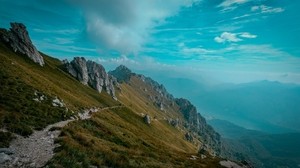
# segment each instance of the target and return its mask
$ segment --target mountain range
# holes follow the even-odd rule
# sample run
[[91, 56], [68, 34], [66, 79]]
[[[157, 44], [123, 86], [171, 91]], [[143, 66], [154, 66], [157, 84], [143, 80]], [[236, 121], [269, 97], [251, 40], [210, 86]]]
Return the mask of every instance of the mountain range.
[[176, 95], [184, 96], [193, 102], [200, 112], [205, 116], [209, 118], [214, 118], [226, 120], [246, 128], [271, 133], [281, 133], [300, 132], [300, 127], [299, 123], [300, 117], [300, 86], [296, 84], [292, 84], [269, 81], [262, 81], [240, 84], [207, 84], [204, 80], [197, 81], [181, 78], [173, 78], [163, 77], [163, 80], [159, 77], [156, 77], [158, 81], [163, 81], [165, 85], [170, 91]]
[[[212, 119], [207, 122], [212, 125], [222, 136], [222, 142], [224, 149], [221, 151], [227, 151], [225, 154], [229, 158], [237, 158], [249, 160], [257, 167], [264, 167], [268, 168], [279, 167], [298, 167], [300, 158], [300, 147], [299, 143], [300, 139], [300, 133], [290, 133], [272, 134], [259, 131], [246, 129], [224, 120]], [[230, 155], [228, 151], [232, 151]]]
[[242, 167], [236, 163], [227, 161], [221, 158], [221, 137], [205, 120], [190, 101], [186, 99], [173, 97], [163, 85], [144, 75], [134, 73], [129, 69], [122, 65], [107, 73], [103, 66], [95, 62], [87, 60], [82, 57], [76, 57], [72, 60], [59, 60], [38, 51], [31, 41], [25, 25], [18, 23], [11, 23], [10, 30], [0, 29], [0, 94], [0, 161], [1, 167], [40, 167], [44, 166], [51, 167], [222, 167], [230, 165]]

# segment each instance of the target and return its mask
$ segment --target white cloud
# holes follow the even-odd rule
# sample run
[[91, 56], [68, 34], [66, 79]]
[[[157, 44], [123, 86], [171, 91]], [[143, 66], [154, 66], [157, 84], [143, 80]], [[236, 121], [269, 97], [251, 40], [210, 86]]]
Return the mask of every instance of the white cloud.
[[217, 43], [232, 42], [238, 42], [244, 40], [241, 38], [256, 38], [257, 36], [258, 35], [254, 35], [247, 32], [239, 33], [232, 33], [228, 32], [224, 32], [219, 36], [215, 37], [214, 39]]
[[256, 38], [257, 36], [258, 35], [254, 35], [247, 32], [244, 32], [242, 33], [238, 36], [245, 38]]
[[223, 13], [232, 11], [236, 9], [236, 7], [237, 9], [239, 5], [249, 2], [251, 0], [224, 0], [222, 3], [217, 6], [217, 7], [221, 7], [223, 9], [219, 12]]
[[257, 12], [257, 11], [261, 13], [280, 13], [284, 11], [284, 9], [280, 7], [278, 7], [276, 8], [264, 5], [259, 5], [261, 6], [255, 6], [251, 7], [251, 11], [253, 12]]
[[92, 39], [102, 48], [110, 50], [110, 49], [114, 49], [123, 53], [139, 51], [141, 46], [147, 39], [150, 30], [154, 27], [164, 22], [166, 18], [175, 15], [183, 7], [187, 7], [200, 0], [197, 0], [142, 0], [97, 0], [99, 1], [91, 0], [74, 0], [73, 2], [83, 9], [85, 15], [87, 31]]
[[42, 33], [53, 34], [59, 34], [63, 35], [76, 34], [80, 32], [80, 30], [76, 29], [67, 29], [51, 30], [47, 30], [35, 28], [35, 29], [32, 30], [38, 33]]
[[234, 33], [224, 32], [219, 36], [214, 38], [215, 41], [219, 43], [230, 42], [238, 42], [243, 40], [239, 38], [238, 39], [237, 34]]
[[223, 1], [220, 5], [217, 6], [220, 7], [230, 7], [230, 6], [242, 4], [247, 2], [250, 0], [227, 0]]

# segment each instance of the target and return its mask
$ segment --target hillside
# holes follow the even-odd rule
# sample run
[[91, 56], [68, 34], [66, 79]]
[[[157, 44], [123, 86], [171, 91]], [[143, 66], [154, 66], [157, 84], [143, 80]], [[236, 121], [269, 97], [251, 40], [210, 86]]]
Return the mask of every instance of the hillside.
[[[192, 104], [187, 99], [178, 99], [169, 94], [164, 87], [151, 79], [133, 73], [124, 66], [117, 68], [115, 72], [127, 71], [123, 76], [125, 80], [116, 75], [118, 83], [112, 82], [112, 78], [100, 66], [92, 62], [83, 65], [81, 61], [72, 64], [72, 71], [68, 70], [70, 64], [40, 53], [35, 53], [36, 57], [40, 55], [37, 63], [35, 58], [29, 57], [33, 47], [24, 25], [14, 25], [23, 30], [17, 36], [1, 28], [0, 57], [0, 73], [1, 77], [0, 102], [1, 135], [0, 142], [2, 160], [0, 164], [7, 166], [25, 167], [38, 165], [30, 157], [12, 158], [11, 153], [18, 152], [8, 148], [2, 149], [2, 147], [8, 147], [14, 139], [20, 141], [24, 138], [28, 140], [39, 131], [43, 132], [49, 124], [58, 123], [63, 120], [68, 120], [60, 127], [47, 128], [46, 134], [52, 138], [53, 133], [60, 133], [58, 138], [54, 139], [54, 157], [47, 163], [49, 167], [101, 167], [105, 166], [112, 167], [222, 167], [219, 163], [221, 158], [213, 156], [220, 152], [220, 136], [210, 127]], [[107, 86], [114, 86], [116, 91], [115, 97]], [[99, 77], [99, 71], [103, 72], [103, 76]], [[99, 90], [100, 85], [106, 92]], [[43, 139], [31, 139], [38, 142]], [[114, 85], [107, 84], [110, 80]], [[103, 109], [98, 112], [94, 109]], [[83, 116], [87, 114], [92, 118]], [[43, 157], [41, 153], [37, 157]]]
[[270, 134], [253, 130], [249, 130], [231, 123], [227, 121], [214, 119], [208, 121], [222, 136], [223, 151], [227, 151], [228, 152], [223, 154], [230, 158], [237, 158], [249, 160], [257, 167], [273, 168], [274, 167], [296, 167], [299, 165], [300, 153], [300, 146], [298, 142], [300, 141], [300, 133]]

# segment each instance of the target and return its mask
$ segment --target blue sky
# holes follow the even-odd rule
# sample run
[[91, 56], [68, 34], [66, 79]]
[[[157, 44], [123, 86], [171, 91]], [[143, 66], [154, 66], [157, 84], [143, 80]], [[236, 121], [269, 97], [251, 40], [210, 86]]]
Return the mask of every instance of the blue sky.
[[75, 56], [83, 56], [103, 64], [107, 69], [111, 69], [120, 64], [124, 64], [136, 71], [150, 75], [154, 73], [163, 73], [168, 76], [191, 78], [195, 80], [202, 78], [215, 82], [223, 82], [240, 83], [261, 80], [274, 80], [285, 82], [300, 83], [300, 14], [299, 10], [300, 1], [294, 0], [142, 0], [100, 0], [96, 1], [90, 0], [14, 0], [0, 0], [0, 26], [8, 28], [11, 21], [23, 22], [27, 27], [34, 43], [40, 51], [52, 56], [62, 59], [71, 59]]

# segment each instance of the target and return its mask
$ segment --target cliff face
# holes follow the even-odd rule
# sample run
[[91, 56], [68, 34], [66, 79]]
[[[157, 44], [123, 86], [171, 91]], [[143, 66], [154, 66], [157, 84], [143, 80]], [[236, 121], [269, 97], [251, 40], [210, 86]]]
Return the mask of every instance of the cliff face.
[[85, 58], [81, 57], [75, 57], [71, 62], [65, 61], [64, 60], [64, 65], [69, 73], [83, 84], [88, 85], [96, 90], [100, 93], [104, 90], [105, 91], [115, 99], [117, 99], [115, 95], [115, 90], [114, 86], [118, 84], [117, 83], [116, 79], [112, 76], [106, 73], [105, 69], [103, 66], [92, 61], [86, 61]]
[[33, 45], [25, 26], [21, 23], [11, 23], [11, 27], [10, 30], [2, 29], [0, 31], [0, 41], [2, 41], [4, 42], [12, 48], [14, 52], [19, 52], [27, 56], [36, 63], [37, 63], [42, 66], [45, 64], [43, 58], [38, 51], [34, 45]]
[[187, 122], [185, 125], [188, 129], [196, 133], [201, 137], [203, 138], [204, 142], [209, 148], [213, 149], [216, 154], [219, 155], [221, 151], [221, 138], [219, 134], [209, 125], [206, 122], [205, 118], [200, 115], [197, 111], [196, 107], [190, 102], [186, 99], [181, 98], [177, 99], [176, 97], [175, 101], [178, 106], [180, 111], [183, 115]]
[[[194, 137], [198, 138], [204, 144], [199, 150], [205, 150], [215, 154], [220, 154], [221, 144], [220, 136], [211, 126], [207, 124], [205, 118], [202, 117], [200, 113], [198, 113], [196, 107], [187, 100], [182, 98], [175, 98], [167, 91], [165, 87], [152, 79], [143, 75], [133, 73], [126, 67], [122, 65], [118, 67], [113, 71], [108, 72], [115, 76], [118, 81], [128, 83], [132, 87], [141, 87], [130, 82], [130, 78], [134, 77], [138, 79], [149, 87], [141, 88], [134, 88], [145, 94], [149, 102], [149, 103], [153, 104], [163, 113], [167, 115], [166, 120], [173, 126], [177, 128], [181, 128], [187, 130], [186, 139], [190, 140]], [[183, 116], [182, 118], [176, 116]], [[174, 115], [178, 113], [180, 115]]]

